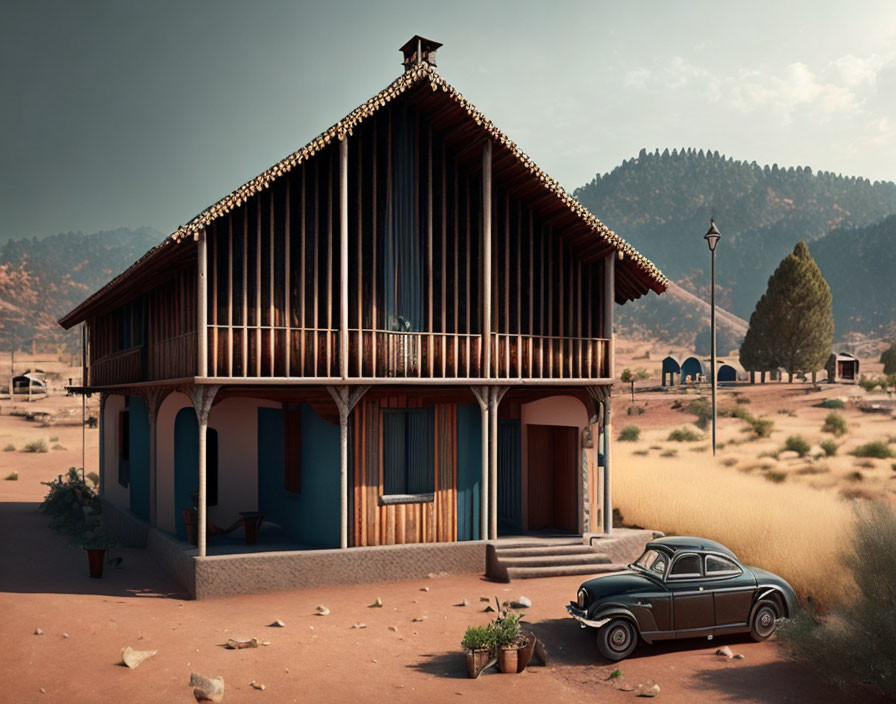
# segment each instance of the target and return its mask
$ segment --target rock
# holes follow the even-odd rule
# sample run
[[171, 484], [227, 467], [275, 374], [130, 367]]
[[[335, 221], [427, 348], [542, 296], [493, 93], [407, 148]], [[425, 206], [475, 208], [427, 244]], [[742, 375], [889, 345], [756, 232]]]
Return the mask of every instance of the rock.
[[393, 625], [388, 626], [388, 627], [390, 631], [396, 632], [398, 631], [398, 627], [394, 625]]
[[41, 628], [36, 628], [34, 632], [34, 635], [39, 635], [37, 636], [43, 635], [43, 632]]
[[263, 641], [262, 640], [261, 645], [266, 647], [271, 645], [271, 641]]
[[725, 657], [730, 659], [732, 656], [732, 652], [728, 646], [723, 647], [718, 649], [715, 651], [715, 655]]
[[412, 618], [412, 622], [420, 622], [425, 621], [428, 617], [427, 613], [417, 617]]
[[326, 606], [322, 605], [318, 605], [316, 608], [316, 615], [321, 616], [325, 616], [330, 614], [330, 610]]
[[129, 646], [126, 646], [121, 653], [121, 658], [124, 665], [131, 669], [135, 669], [143, 662], [149, 658], [157, 654], [158, 650], [148, 650], [138, 651], [133, 649]]
[[369, 608], [381, 608], [383, 607], [383, 603], [381, 597], [378, 596], [375, 601], [371, 604], [370, 603]]
[[637, 697], [655, 697], [659, 695], [660, 691], [660, 687], [656, 683], [648, 686], [642, 686], [637, 693]]
[[430, 587], [428, 586], [422, 587], [420, 591], [428, 592], [430, 591]]
[[823, 457], [826, 455], [825, 451], [818, 445], [812, 445], [808, 453], [811, 458], [815, 459]]
[[210, 701], [216, 704], [223, 700], [225, 688], [223, 677], [208, 678], [191, 672], [190, 679], [190, 686], [193, 687], [193, 694], [197, 701]]
[[250, 683], [250, 686], [257, 690], [265, 690], [266, 687], [263, 683], [259, 683], [254, 680]]
[[354, 624], [350, 627], [353, 629], [364, 629], [367, 627], [366, 624], [358, 622]]
[[41, 687], [39, 691], [43, 694], [46, 694], [46, 689], [42, 687]]
[[740, 660], [744, 659], [745, 656], [743, 654], [737, 653], [732, 656], [733, 659], [737, 659]]
[[481, 602], [490, 603], [491, 599], [490, 597], [484, 596], [480, 596], [479, 601]]
[[469, 606], [470, 602], [467, 598], [464, 598], [461, 602], [456, 605], [456, 606], [461, 607], [465, 607]]
[[273, 622], [268, 626], [271, 627], [276, 627], [281, 628], [285, 627], [285, 623], [281, 620], [278, 619]]
[[490, 605], [488, 605], [483, 609], [483, 613], [488, 613], [495, 612], [495, 608]]
[[237, 639], [228, 639], [226, 646], [227, 649], [234, 649], [259, 648], [259, 642], [256, 637], [249, 639], [245, 639], [241, 640]]
[[69, 638], [69, 634], [65, 632], [62, 633], [62, 637], [63, 639], [67, 639]]
[[529, 608], [533, 605], [530, 599], [524, 596], [520, 596], [519, 598], [515, 600], [510, 602], [510, 606], [515, 609], [524, 608]]

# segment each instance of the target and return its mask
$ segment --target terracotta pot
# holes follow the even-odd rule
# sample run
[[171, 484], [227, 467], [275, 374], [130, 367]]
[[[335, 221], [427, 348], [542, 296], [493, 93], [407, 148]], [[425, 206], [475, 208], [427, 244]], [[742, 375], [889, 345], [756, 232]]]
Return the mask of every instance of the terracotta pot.
[[470, 678], [476, 678], [482, 669], [488, 663], [490, 654], [489, 649], [481, 649], [477, 650], [466, 650], [466, 659], [467, 671]]
[[537, 639], [534, 633], [529, 632], [525, 635], [527, 639], [526, 645], [520, 648], [518, 656], [518, 672], [522, 672], [528, 665], [531, 661], [534, 651]]
[[519, 646], [502, 646], [499, 650], [498, 655], [499, 667], [503, 673], [518, 673], [519, 651]]
[[97, 549], [85, 548], [88, 558], [90, 578], [101, 578], [103, 575], [103, 569], [106, 549]]
[[182, 514], [185, 527], [187, 542], [197, 546], [198, 542], [198, 510], [193, 508], [188, 509], [182, 509]]

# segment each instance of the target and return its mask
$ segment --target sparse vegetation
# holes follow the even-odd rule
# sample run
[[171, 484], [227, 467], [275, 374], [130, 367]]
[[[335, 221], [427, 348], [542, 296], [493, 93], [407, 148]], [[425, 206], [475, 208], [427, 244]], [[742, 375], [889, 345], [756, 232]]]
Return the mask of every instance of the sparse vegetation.
[[59, 440], [58, 436], [54, 436], [49, 438], [49, 442], [52, 443], [57, 443]]
[[636, 405], [632, 405], [627, 408], [627, 415], [642, 415], [645, 411], [645, 407]]
[[832, 409], [843, 409], [845, 406], [844, 402], [840, 399], [835, 398], [833, 399], [827, 399], [820, 404], [821, 408]]
[[738, 463], [738, 459], [734, 457], [726, 457], [721, 460], [721, 465], [728, 467], [732, 467]]
[[635, 382], [639, 380], [644, 380], [649, 378], [649, 374], [645, 369], [641, 368], [634, 370], [627, 368], [625, 368], [620, 376], [620, 381], [624, 383], [630, 383], [631, 387], [631, 392], [632, 404], [634, 404]]
[[737, 396], [735, 400], [737, 404], [743, 405], [752, 403], [750, 398], [746, 396], [740, 395], [741, 396]]
[[646, 456], [650, 453], [648, 449], [640, 449], [639, 450], [635, 450], [632, 454], [636, 456]]
[[674, 448], [670, 448], [663, 451], [660, 455], [660, 457], [667, 458], [676, 457], [678, 453], [678, 450]]
[[10, 443], [6, 445], [3, 449], [4, 452], [13, 452], [16, 450], [15, 445]]
[[700, 397], [693, 400], [688, 405], [684, 407], [685, 411], [698, 417], [696, 422], [695, 420], [695, 425], [702, 430], [706, 429], [710, 420], [712, 419], [712, 410], [711, 403], [704, 398]]
[[617, 439], [620, 441], [633, 442], [639, 440], [641, 431], [640, 427], [631, 425], [622, 428]]
[[779, 415], [785, 415], [791, 417], [797, 417], [797, 413], [793, 409], [785, 408], [783, 409], [779, 409], [778, 412]]
[[60, 444], [56, 443], [58, 444], [53, 445], [52, 450], [57, 451], [64, 451], [66, 448]]
[[668, 441], [681, 442], [694, 442], [704, 439], [701, 434], [690, 428], [686, 427], [682, 428], [678, 428], [671, 431], [668, 437]]
[[820, 448], [824, 451], [826, 456], [830, 457], [835, 456], [839, 446], [834, 440], [825, 440], [820, 443]]
[[16, 481], [18, 480], [19, 476], [17, 471], [11, 471], [5, 478], [5, 480], [10, 481]]
[[830, 433], [837, 437], [847, 434], [847, 425], [845, 420], [842, 415], [833, 412], [828, 414], [822, 427], [822, 432]]
[[896, 630], [886, 615], [896, 613], [896, 552], [891, 548], [896, 542], [896, 515], [890, 507], [881, 502], [859, 508], [852, 546], [841, 559], [854, 585], [854, 596], [827, 618], [819, 622], [813, 614], [799, 613], [779, 630], [778, 640], [790, 656], [809, 664], [823, 677], [844, 689], [856, 693], [868, 686], [887, 698], [896, 699]]
[[42, 440], [33, 441], [25, 444], [23, 451], [27, 453], [44, 453], [48, 452], [48, 448], [46, 442]]
[[846, 478], [851, 481], [861, 481], [865, 478], [861, 471], [856, 470], [846, 474]]
[[777, 470], [769, 469], [763, 476], [768, 480], [775, 483], [781, 483], [785, 481], [788, 475], [786, 471], [781, 470]]
[[788, 436], [785, 442], [784, 450], [795, 452], [801, 457], [805, 457], [811, 449], [809, 443], [799, 435]]
[[855, 448], [851, 453], [854, 457], [882, 459], [888, 459], [894, 456], [893, 452], [889, 447], [887, 443], [880, 441], [872, 441]]
[[768, 419], [753, 419], [749, 421], [750, 427], [756, 438], [766, 438], [770, 436], [774, 428], [774, 422]]

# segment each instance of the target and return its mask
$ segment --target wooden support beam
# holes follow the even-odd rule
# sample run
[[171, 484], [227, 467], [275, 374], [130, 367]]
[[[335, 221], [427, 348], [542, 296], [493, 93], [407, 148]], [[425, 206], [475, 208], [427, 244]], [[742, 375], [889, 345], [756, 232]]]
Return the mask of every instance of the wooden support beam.
[[274, 188], [270, 189], [269, 205], [270, 209], [269, 216], [269, 297], [268, 323], [269, 327], [268, 338], [268, 348], [270, 360], [269, 367], [271, 377], [276, 376], [275, 359], [275, 342], [276, 332], [275, 327], [276, 323], [275, 316], [275, 216]]
[[492, 240], [492, 179], [491, 175], [492, 159], [492, 140], [486, 140], [482, 154], [482, 227], [483, 231], [482, 286], [482, 363], [483, 375], [486, 379], [491, 376], [491, 302], [492, 287], [491, 282]]
[[233, 376], [233, 265], [233, 216], [231, 212], [228, 217], [227, 284], [227, 325], [228, 329], [227, 340], [227, 376]]
[[352, 387], [343, 385], [341, 386], [327, 386], [327, 390], [336, 404], [340, 418], [340, 546], [343, 550], [349, 546], [348, 523], [348, 421], [352, 410], [369, 387], [365, 386]]
[[244, 378], [250, 376], [248, 358], [248, 208], [246, 203], [243, 207], [243, 233], [242, 240], [243, 244], [242, 263], [242, 325], [241, 346], [242, 362], [241, 366]]
[[292, 287], [291, 282], [291, 241], [292, 237], [291, 224], [291, 199], [290, 178], [286, 178], [285, 187], [285, 211], [284, 234], [284, 315], [284, 356], [284, 376], [292, 376], [291, 369], [292, 317], [291, 308]]
[[216, 395], [221, 386], [218, 385], [192, 385], [184, 390], [190, 396], [198, 420], [198, 472], [199, 476], [198, 537], [198, 549], [199, 557], [206, 557], [207, 534], [207, 431], [210, 412]]
[[197, 258], [198, 272], [197, 328], [198, 338], [197, 351], [198, 349], [197, 374], [200, 378], [208, 376], [208, 349], [207, 320], [208, 314], [207, 241], [206, 231], [204, 228], [199, 235]]
[[479, 403], [481, 414], [480, 420], [481, 428], [481, 480], [480, 519], [480, 540], [487, 540], [489, 533], [489, 513], [488, 509], [490, 493], [489, 488], [489, 469], [490, 465], [489, 444], [490, 427], [489, 420], [490, 402], [489, 404], [490, 392], [489, 387], [474, 387], [470, 389]]
[[340, 240], [340, 302], [339, 325], [340, 353], [340, 376], [344, 379], [348, 378], [348, 275], [348, 233], [349, 229], [348, 216], [348, 135], [344, 135], [339, 144], [339, 194]]

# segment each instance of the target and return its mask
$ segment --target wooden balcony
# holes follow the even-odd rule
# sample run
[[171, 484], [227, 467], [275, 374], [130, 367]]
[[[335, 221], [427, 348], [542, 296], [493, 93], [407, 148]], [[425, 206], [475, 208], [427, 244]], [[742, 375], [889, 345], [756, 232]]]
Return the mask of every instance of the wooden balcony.
[[588, 338], [545, 336], [493, 333], [491, 349], [491, 379], [600, 379], [609, 377], [609, 340], [600, 338]]

